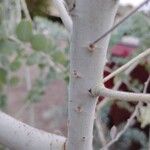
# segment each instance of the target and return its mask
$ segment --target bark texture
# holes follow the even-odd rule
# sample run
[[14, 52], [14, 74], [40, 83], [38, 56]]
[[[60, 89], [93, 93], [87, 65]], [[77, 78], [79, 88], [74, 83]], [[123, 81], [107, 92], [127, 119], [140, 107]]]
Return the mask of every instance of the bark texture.
[[66, 139], [64, 137], [55, 135], [53, 134], [47, 133], [43, 131], [36, 129], [21, 122], [16, 120], [13, 118], [1, 112], [0, 113], [0, 144], [2, 144], [5, 146], [6, 146], [12, 150], [65, 150], [65, 141]]
[[70, 83], [68, 107], [69, 118], [68, 119], [68, 133], [67, 150], [92, 150], [93, 129], [93, 125], [95, 116], [95, 109], [97, 98], [92, 97], [89, 93], [88, 90], [98, 84], [103, 87], [103, 72], [106, 59], [106, 55], [109, 41], [109, 35], [100, 41], [93, 49], [89, 49], [89, 44], [92, 42], [105, 32], [112, 26], [115, 15], [117, 8], [117, 1], [113, 0], [76, 0], [74, 10], [72, 11], [73, 25], [73, 29], [71, 43], [71, 49], [70, 58], [71, 62], [70, 69], [71, 74], [70, 79]]

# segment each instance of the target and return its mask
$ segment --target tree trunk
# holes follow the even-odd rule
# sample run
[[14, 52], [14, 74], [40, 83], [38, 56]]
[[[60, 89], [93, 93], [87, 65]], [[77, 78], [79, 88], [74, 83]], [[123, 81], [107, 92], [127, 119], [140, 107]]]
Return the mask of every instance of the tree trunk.
[[103, 86], [103, 73], [104, 67], [106, 60], [106, 56], [110, 35], [109, 35], [96, 44], [96, 46], [92, 49], [89, 48], [89, 44], [95, 40], [112, 26], [115, 15], [117, 8], [117, 0], [76, 0], [75, 8], [72, 13], [73, 23], [73, 27], [70, 58], [71, 62], [70, 69], [71, 74], [70, 77], [70, 84], [68, 106], [68, 111], [69, 115], [68, 122], [68, 133], [67, 150], [92, 150], [93, 130], [93, 125], [95, 117], [95, 110], [97, 99], [93, 97], [89, 94], [89, 90], [97, 84], [99, 84], [99, 86]]

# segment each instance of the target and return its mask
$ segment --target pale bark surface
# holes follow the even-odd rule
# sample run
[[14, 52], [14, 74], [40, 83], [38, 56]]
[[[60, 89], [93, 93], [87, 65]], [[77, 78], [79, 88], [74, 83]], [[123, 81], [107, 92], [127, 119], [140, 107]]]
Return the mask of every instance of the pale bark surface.
[[16, 120], [13, 118], [1, 112], [0, 113], [0, 143], [6, 146], [12, 150], [64, 150], [65, 140], [66, 140], [64, 137], [55, 135], [53, 134], [47, 133], [43, 131], [39, 130], [29, 126], [28, 125]]
[[71, 49], [71, 63], [70, 67], [71, 73], [70, 80], [69, 101], [68, 112], [69, 110], [68, 128], [69, 132], [68, 135], [68, 139], [67, 150], [92, 150], [93, 129], [93, 125], [95, 117], [95, 110], [97, 99], [93, 97], [89, 94], [88, 90], [98, 84], [103, 87], [103, 72], [106, 59], [106, 54], [110, 36], [106, 37], [97, 44], [93, 51], [90, 51], [88, 47], [90, 43], [94, 41], [98, 37], [105, 32], [112, 26], [116, 11], [117, 7], [117, 2], [114, 0], [76, 0], [75, 7], [72, 13], [73, 23], [73, 27]]

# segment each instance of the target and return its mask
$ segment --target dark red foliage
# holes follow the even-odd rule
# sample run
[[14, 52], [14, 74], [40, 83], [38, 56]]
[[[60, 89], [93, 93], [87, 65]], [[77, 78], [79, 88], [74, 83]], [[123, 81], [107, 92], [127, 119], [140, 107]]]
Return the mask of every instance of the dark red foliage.
[[134, 79], [138, 79], [140, 83], [145, 83], [149, 75], [148, 71], [147, 71], [143, 65], [138, 65], [130, 74], [130, 76]]
[[127, 110], [118, 106], [118, 105], [114, 103], [111, 108], [110, 113], [109, 111], [110, 121], [110, 127], [114, 125], [117, 126], [122, 123], [124, 122], [130, 117], [131, 113]]

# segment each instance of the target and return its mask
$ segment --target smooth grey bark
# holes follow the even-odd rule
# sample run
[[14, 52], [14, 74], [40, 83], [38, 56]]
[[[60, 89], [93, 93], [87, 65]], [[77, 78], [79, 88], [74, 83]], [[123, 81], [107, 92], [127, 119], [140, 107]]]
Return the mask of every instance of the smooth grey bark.
[[64, 137], [53, 134], [48, 133], [41, 130], [39, 130], [21, 122], [11, 117], [0, 111], [0, 144], [2, 144], [5, 146], [6, 146], [12, 150], [64, 150], [65, 144], [66, 139]]
[[70, 70], [71, 73], [70, 78], [69, 96], [68, 105], [68, 112], [69, 116], [68, 121], [68, 133], [67, 150], [92, 150], [93, 130], [93, 125], [95, 117], [95, 110], [97, 99], [93, 97], [89, 94], [88, 90], [98, 84], [103, 87], [103, 72], [106, 59], [106, 55], [110, 36], [106, 37], [99, 42], [93, 50], [88, 49], [89, 44], [105, 32], [112, 26], [115, 15], [117, 8], [117, 0], [76, 0], [75, 8], [72, 13], [73, 25], [72, 40], [71, 44], [70, 61], [71, 59]]

